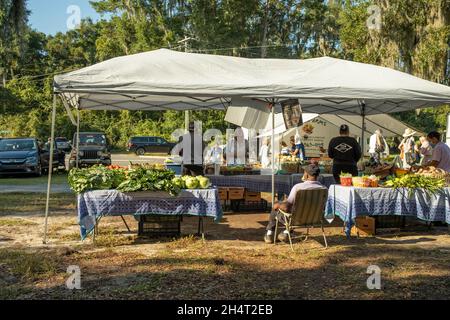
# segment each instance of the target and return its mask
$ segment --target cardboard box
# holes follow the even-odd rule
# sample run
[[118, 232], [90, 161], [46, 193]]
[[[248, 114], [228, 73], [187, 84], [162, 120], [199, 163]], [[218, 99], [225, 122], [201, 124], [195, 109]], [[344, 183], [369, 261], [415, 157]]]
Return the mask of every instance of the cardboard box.
[[218, 190], [219, 198], [221, 201], [225, 201], [228, 200], [228, 188], [219, 188]]
[[357, 217], [355, 226], [353, 226], [352, 231], [352, 235], [354, 236], [363, 237], [367, 237], [376, 235], [376, 220], [375, 218], [367, 217]]
[[239, 200], [244, 199], [245, 188], [239, 188], [231, 187], [229, 188], [228, 189], [228, 199], [231, 200]]
[[261, 193], [259, 192], [250, 192], [246, 191], [245, 194], [245, 201], [248, 202], [260, 202], [262, 198], [261, 197]]

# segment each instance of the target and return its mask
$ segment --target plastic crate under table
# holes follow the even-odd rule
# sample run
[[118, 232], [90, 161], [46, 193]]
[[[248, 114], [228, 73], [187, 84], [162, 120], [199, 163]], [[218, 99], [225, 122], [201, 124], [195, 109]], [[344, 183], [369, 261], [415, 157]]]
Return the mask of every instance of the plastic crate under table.
[[165, 237], [163, 236], [177, 237], [181, 235], [181, 226], [182, 216], [174, 215], [144, 215], [139, 217], [139, 229], [138, 236], [157, 237]]

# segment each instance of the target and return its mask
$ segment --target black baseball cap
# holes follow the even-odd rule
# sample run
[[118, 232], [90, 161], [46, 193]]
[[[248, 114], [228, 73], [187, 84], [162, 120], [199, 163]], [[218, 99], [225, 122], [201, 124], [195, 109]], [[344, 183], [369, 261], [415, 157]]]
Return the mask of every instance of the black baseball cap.
[[307, 173], [311, 176], [317, 177], [320, 176], [320, 167], [315, 164], [311, 164], [304, 168], [306, 173]]
[[344, 124], [340, 126], [340, 132], [349, 132], [349, 126], [345, 124]]

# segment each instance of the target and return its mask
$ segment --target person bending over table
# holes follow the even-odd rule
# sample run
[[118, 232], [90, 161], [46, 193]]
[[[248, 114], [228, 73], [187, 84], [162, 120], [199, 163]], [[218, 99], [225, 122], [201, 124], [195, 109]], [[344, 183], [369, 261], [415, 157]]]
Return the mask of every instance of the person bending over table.
[[432, 157], [431, 161], [424, 165], [433, 166], [437, 168], [445, 170], [446, 172], [450, 172], [450, 147], [446, 144], [441, 141], [441, 134], [437, 132], [432, 132], [428, 134], [427, 138], [433, 148]]
[[[267, 243], [274, 243], [276, 222], [276, 218], [279, 214], [278, 210], [280, 209], [286, 212], [290, 212], [293, 207], [296, 197], [298, 190], [322, 189], [327, 188], [317, 181], [320, 175], [320, 169], [316, 164], [311, 164], [305, 168], [303, 179], [304, 182], [298, 184], [293, 187], [287, 200], [287, 201], [275, 204], [275, 205], [269, 217], [269, 223], [266, 230], [267, 230], [264, 240]], [[278, 235], [278, 240], [282, 242], [287, 242], [289, 237], [288, 236], [288, 229]]]
[[361, 159], [362, 155], [361, 148], [355, 138], [349, 136], [350, 132], [348, 125], [342, 125], [340, 128], [340, 136], [333, 138], [330, 142], [328, 150], [329, 156], [333, 161], [333, 175], [336, 182], [340, 185], [340, 173], [349, 173], [354, 176], [358, 176], [358, 172], [357, 163]]

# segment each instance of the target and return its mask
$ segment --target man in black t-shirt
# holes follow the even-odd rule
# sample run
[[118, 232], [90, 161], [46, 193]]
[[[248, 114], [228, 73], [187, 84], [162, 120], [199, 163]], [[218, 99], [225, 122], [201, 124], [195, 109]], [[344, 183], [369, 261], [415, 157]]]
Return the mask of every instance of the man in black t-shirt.
[[357, 162], [360, 160], [362, 155], [361, 148], [357, 141], [353, 138], [349, 136], [349, 127], [346, 125], [342, 125], [340, 128], [340, 136], [333, 138], [330, 142], [328, 150], [329, 156], [333, 161], [333, 174], [336, 182], [340, 184], [340, 173], [349, 173], [354, 176], [358, 176]]

